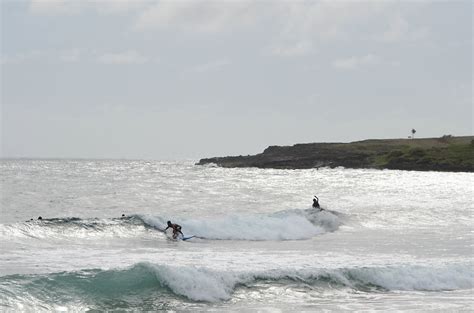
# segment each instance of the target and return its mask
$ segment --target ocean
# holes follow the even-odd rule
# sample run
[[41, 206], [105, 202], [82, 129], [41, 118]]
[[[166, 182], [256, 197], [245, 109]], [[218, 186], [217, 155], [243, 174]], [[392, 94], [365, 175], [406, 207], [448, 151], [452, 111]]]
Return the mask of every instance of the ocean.
[[[246, 168], [234, 169], [194, 165], [195, 161], [106, 160], [4, 160], [0, 161], [1, 177], [0, 258], [0, 312], [94, 311], [261, 312], [370, 311], [468, 312], [474, 310], [473, 217], [474, 174], [338, 168], [334, 169], [286, 170]], [[163, 231], [168, 220], [181, 225], [185, 236], [197, 236], [187, 241], [173, 240]], [[323, 210], [312, 209], [313, 195], [318, 195]]]

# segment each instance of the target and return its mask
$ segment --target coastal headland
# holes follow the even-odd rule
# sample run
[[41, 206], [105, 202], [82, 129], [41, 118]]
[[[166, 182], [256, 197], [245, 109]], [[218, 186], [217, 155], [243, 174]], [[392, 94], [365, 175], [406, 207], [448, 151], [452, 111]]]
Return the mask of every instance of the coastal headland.
[[347, 143], [312, 143], [296, 144], [292, 146], [270, 146], [261, 153], [255, 155], [203, 158], [196, 165], [203, 165], [213, 163], [221, 167], [249, 167], [283, 169], [304, 169], [326, 167], [364, 168], [433, 171], [474, 172], [474, 136], [454, 136], [446, 135], [438, 138], [402, 139], [372, 139]]

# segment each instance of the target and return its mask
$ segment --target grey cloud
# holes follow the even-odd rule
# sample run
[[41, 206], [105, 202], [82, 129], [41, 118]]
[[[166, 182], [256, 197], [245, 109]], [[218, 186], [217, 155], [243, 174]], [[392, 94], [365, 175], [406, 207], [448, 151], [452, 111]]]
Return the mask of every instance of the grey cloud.
[[98, 56], [97, 60], [99, 63], [108, 64], [143, 64], [149, 62], [151, 59], [134, 50], [128, 50], [128, 51], [113, 53], [108, 53]]
[[368, 55], [360, 56], [354, 56], [346, 58], [336, 59], [338, 60], [333, 61], [333, 65], [336, 69], [347, 70], [352, 70], [362, 66], [372, 66], [380, 64], [382, 62], [382, 58], [379, 56], [372, 54], [366, 54]]
[[232, 64], [230, 60], [226, 58], [221, 58], [223, 59], [218, 59], [210, 62], [197, 65], [194, 66], [188, 69], [186, 72], [203, 73], [214, 71], [217, 71], [230, 64]]

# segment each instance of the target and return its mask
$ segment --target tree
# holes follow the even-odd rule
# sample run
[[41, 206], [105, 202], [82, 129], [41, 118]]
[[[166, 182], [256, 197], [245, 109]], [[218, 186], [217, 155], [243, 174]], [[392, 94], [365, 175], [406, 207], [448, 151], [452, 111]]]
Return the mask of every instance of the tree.
[[414, 129], [411, 130], [412, 135], [412, 139], [414, 139], [414, 134], [415, 136], [416, 130]]

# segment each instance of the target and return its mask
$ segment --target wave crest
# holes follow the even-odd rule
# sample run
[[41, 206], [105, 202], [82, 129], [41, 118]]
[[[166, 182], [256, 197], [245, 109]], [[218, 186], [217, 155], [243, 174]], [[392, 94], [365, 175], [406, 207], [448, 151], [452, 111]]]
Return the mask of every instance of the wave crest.
[[0, 299], [2, 303], [15, 303], [14, 295], [27, 295], [31, 298], [61, 299], [66, 302], [71, 301], [93, 303], [99, 299], [112, 299], [125, 297], [129, 295], [152, 294], [152, 297], [165, 294], [184, 297], [190, 300], [212, 302], [230, 299], [235, 289], [242, 285], [251, 286], [263, 282], [267, 284], [284, 283], [289, 280], [319, 288], [349, 288], [362, 291], [370, 291], [374, 289], [387, 290], [404, 290], [433, 291], [467, 289], [473, 288], [474, 275], [471, 269], [473, 264], [458, 264], [432, 267], [428, 266], [410, 265], [379, 267], [324, 269], [318, 268], [308, 269], [253, 271], [248, 272], [226, 271], [219, 271], [191, 266], [172, 266], [147, 263], [139, 263], [129, 268], [116, 270], [89, 270], [41, 275], [13, 275], [0, 277]]
[[[312, 209], [306, 210], [288, 210], [270, 214], [260, 214], [250, 215], [236, 214], [213, 218], [201, 218], [199, 219], [191, 218], [176, 220], [176, 222], [182, 226], [186, 235], [194, 235], [203, 239], [224, 240], [298, 240], [309, 239], [317, 235], [337, 230], [342, 223], [338, 216], [328, 211], [316, 211]], [[155, 228], [162, 229], [166, 227], [167, 218], [141, 215], [137, 215], [145, 224]]]
[[[287, 210], [269, 214], [235, 214], [214, 218], [189, 218], [173, 220], [183, 226], [183, 232], [187, 235], [194, 235], [203, 239], [224, 240], [297, 240], [308, 239], [320, 234], [337, 230], [342, 223], [339, 217], [333, 212], [328, 211], [302, 210]], [[103, 219], [95, 218], [86, 219], [76, 218], [57, 218], [29, 221], [10, 224], [0, 224], [0, 237], [4, 239], [11, 238], [46, 238], [69, 239], [73, 238], [94, 239], [99, 237], [112, 238], [138, 237], [150, 234], [149, 230], [154, 229], [163, 230], [169, 217], [141, 215], [137, 214], [122, 218]]]
[[131, 237], [143, 234], [145, 228], [141, 220], [132, 218], [123, 218], [101, 219], [96, 218], [84, 219], [73, 217], [68, 218], [55, 218], [29, 221], [10, 224], [0, 224], [0, 234], [1, 238], [56, 238], [60, 239], [65, 238], [81, 238], [85, 239], [92, 238], [94, 239], [98, 237], [115, 238]]

